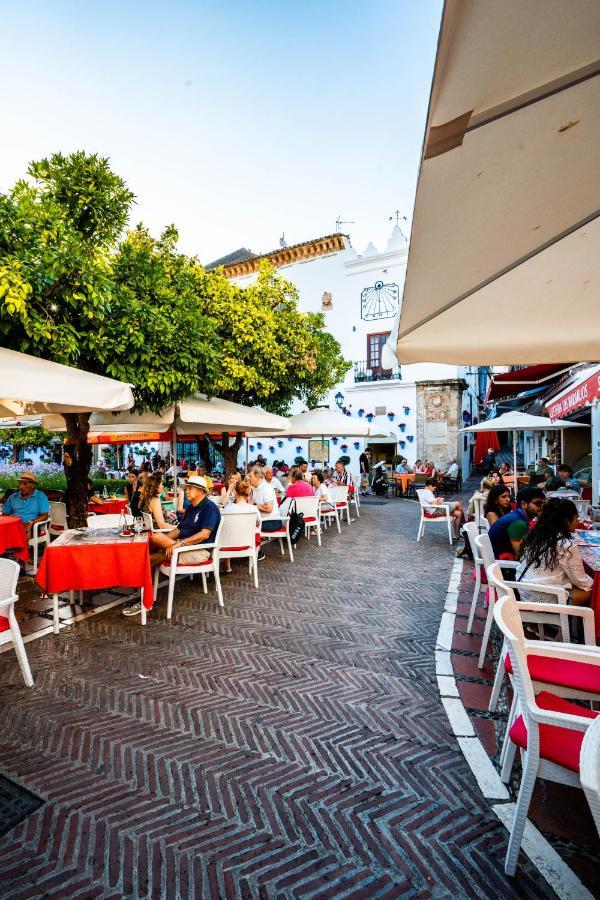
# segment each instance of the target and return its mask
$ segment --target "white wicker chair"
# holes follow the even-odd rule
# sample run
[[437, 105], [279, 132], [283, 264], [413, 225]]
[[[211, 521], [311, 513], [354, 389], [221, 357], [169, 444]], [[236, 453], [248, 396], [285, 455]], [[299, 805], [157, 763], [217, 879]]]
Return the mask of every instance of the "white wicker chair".
[[468, 542], [472, 552], [475, 569], [475, 582], [469, 617], [467, 627], [467, 633], [471, 633], [476, 608], [482, 584], [482, 571], [484, 568], [484, 561], [475, 540], [479, 535], [479, 529], [477, 523], [473, 521], [463, 525], [462, 530]]
[[[494, 617], [507, 642], [513, 671], [513, 683], [520, 712], [511, 726], [509, 736], [512, 749], [506, 756], [501, 777], [506, 782], [509, 776], [517, 746], [521, 753], [523, 772], [511, 830], [504, 871], [510, 876], [515, 874], [519, 852], [535, 782], [538, 777], [564, 784], [581, 787], [579, 768], [581, 747], [584, 733], [598, 714], [569, 702], [553, 693], [545, 691], [535, 695], [529, 672], [530, 657], [542, 654], [557, 661], [583, 662], [600, 668], [600, 649], [569, 644], [559, 645], [538, 641], [527, 641], [524, 637], [519, 606], [510, 587], [505, 586], [506, 594], [495, 603]], [[556, 610], [555, 604], [542, 604]]]
[[318, 545], [321, 546], [321, 526], [319, 510], [319, 503], [317, 497], [302, 496], [294, 498], [294, 502], [296, 511], [304, 515], [305, 531], [306, 537], [310, 539], [310, 533], [311, 527], [315, 529], [317, 537]]
[[175, 529], [176, 525], [174, 524], [165, 528], [158, 529], [154, 527], [154, 522], [153, 518], [151, 514], [147, 512], [143, 512], [142, 517], [145, 527], [149, 533], [167, 533]]
[[[223, 596], [219, 576], [220, 550], [220, 538], [223, 522], [222, 518], [216, 533], [214, 542], [175, 547], [171, 559], [163, 563], [155, 568], [154, 591], [155, 600], [157, 598], [159, 573], [169, 575], [168, 588], [167, 619], [172, 617], [173, 602], [176, 576], [181, 575], [189, 576], [201, 573], [204, 593], [208, 593], [206, 574], [213, 572], [219, 605], [224, 606]], [[212, 550], [211, 556], [203, 562], [195, 563], [185, 563], [185, 554], [195, 550]]]
[[335, 503], [336, 489], [330, 489], [330, 498], [332, 502], [327, 504], [323, 503], [319, 503], [319, 512], [322, 524], [326, 530], [329, 524], [335, 522], [338, 533], [341, 533], [339, 511]]
[[[277, 531], [263, 531], [261, 526], [260, 535], [262, 543], [278, 539], [282, 555], [284, 555], [284, 547], [283, 543], [285, 538], [287, 542], [290, 559], [293, 563], [294, 560], [289, 528], [289, 515], [283, 515], [280, 517], [282, 525]], [[291, 508], [293, 501], [287, 505]]]
[[360, 492], [361, 478], [360, 474], [355, 474], [351, 476], [354, 489], [353, 492], [349, 492], [349, 502], [354, 504], [356, 514], [357, 518], [360, 518]]
[[49, 505], [50, 509], [50, 521], [49, 530], [50, 538], [58, 536], [68, 529], [68, 523], [66, 507], [65, 503], [57, 501], [50, 501]]
[[33, 679], [19, 627], [14, 610], [14, 606], [18, 599], [17, 584], [20, 571], [19, 564], [13, 560], [0, 558], [0, 645], [8, 643], [12, 641], [25, 684], [29, 687], [33, 686]]
[[255, 587], [258, 588], [258, 549], [256, 545], [257, 517], [255, 510], [244, 511], [243, 506], [237, 508], [235, 512], [227, 512], [222, 515], [219, 554], [220, 559], [249, 558], [249, 572], [253, 574]]
[[582, 786], [592, 813], [598, 834], [600, 835], [600, 716], [591, 723], [583, 738], [580, 759], [580, 777]]
[[346, 515], [347, 523], [351, 524], [350, 512], [349, 489], [347, 485], [339, 485], [331, 489], [332, 504], [333, 502], [341, 519], [343, 519], [344, 511]]
[[417, 537], [417, 542], [419, 542], [424, 533], [425, 523], [440, 524], [447, 523], [449, 542], [452, 546], [452, 526], [453, 518], [450, 514], [450, 508], [449, 504], [436, 504], [436, 510], [445, 510], [445, 516], [427, 516], [428, 509], [426, 509], [427, 505], [423, 497], [424, 489], [417, 489], [416, 492], [420, 505], [421, 515]]
[[33, 524], [31, 537], [28, 542], [29, 547], [33, 548], [33, 574], [37, 573], [39, 558], [39, 547], [42, 546], [46, 547], [50, 542], [50, 535], [49, 531], [50, 521], [46, 520], [41, 522], [36, 522]]

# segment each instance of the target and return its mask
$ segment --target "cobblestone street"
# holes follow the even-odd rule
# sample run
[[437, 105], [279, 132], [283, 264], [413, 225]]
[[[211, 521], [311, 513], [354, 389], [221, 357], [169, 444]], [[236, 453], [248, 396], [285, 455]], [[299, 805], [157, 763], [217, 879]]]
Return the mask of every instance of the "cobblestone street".
[[212, 581], [206, 596], [197, 582], [178, 584], [172, 623], [166, 622], [164, 592], [145, 629], [115, 608], [27, 645], [36, 687], [24, 688], [13, 653], [0, 654], [0, 771], [46, 801], [4, 837], [0, 846], [3, 897], [270, 897], [538, 897], [554, 895], [524, 855], [514, 882], [503, 875], [507, 833], [482, 797], [450, 729], [437, 689], [433, 652], [454, 555], [441, 528], [432, 530], [416, 545], [418, 504], [393, 498], [363, 504], [359, 521], [324, 535], [321, 549], [314, 540], [300, 542], [294, 565], [273, 546], [260, 566], [260, 589], [255, 591], [244, 564], [223, 580], [225, 609], [218, 608]]

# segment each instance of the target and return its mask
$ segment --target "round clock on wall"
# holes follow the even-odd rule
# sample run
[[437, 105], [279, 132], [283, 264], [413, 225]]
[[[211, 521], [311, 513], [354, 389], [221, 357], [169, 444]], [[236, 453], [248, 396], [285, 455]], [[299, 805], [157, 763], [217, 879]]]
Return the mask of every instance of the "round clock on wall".
[[397, 284], [385, 284], [381, 281], [377, 281], [373, 286], [365, 288], [361, 293], [361, 319], [369, 321], [393, 317], [398, 310], [399, 304], [399, 289]]

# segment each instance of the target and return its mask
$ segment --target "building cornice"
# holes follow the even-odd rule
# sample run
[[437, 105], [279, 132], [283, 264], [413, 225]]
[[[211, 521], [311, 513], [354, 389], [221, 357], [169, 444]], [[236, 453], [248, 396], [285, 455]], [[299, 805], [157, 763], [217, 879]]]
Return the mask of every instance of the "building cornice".
[[347, 249], [348, 236], [341, 233], [337, 233], [288, 247], [277, 249], [268, 253], [249, 259], [233, 263], [223, 267], [226, 278], [236, 278], [251, 275], [258, 271], [260, 264], [263, 260], [268, 260], [277, 268], [331, 254]]
[[394, 263], [398, 265], [406, 264], [408, 256], [408, 249], [402, 249], [366, 256], [359, 256], [355, 258], [346, 260], [344, 263], [345, 268], [350, 269], [374, 269], [381, 268], [382, 265]]

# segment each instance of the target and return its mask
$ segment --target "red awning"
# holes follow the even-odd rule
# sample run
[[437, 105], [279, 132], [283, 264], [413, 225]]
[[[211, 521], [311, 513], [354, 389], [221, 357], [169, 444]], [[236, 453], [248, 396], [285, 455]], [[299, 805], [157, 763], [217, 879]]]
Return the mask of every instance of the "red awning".
[[520, 393], [536, 387], [540, 387], [550, 382], [559, 375], [567, 373], [572, 366], [563, 364], [541, 364], [529, 366], [507, 372], [492, 375], [485, 402], [486, 404], [491, 401], [514, 396]]
[[473, 454], [473, 460], [476, 465], [480, 465], [489, 448], [497, 452], [501, 449], [496, 431], [491, 431], [489, 432], [477, 432], [476, 437]]
[[563, 418], [579, 409], [592, 404], [594, 400], [600, 400], [600, 367], [599, 367], [584, 379], [577, 382], [546, 403], [546, 409], [551, 419]]

